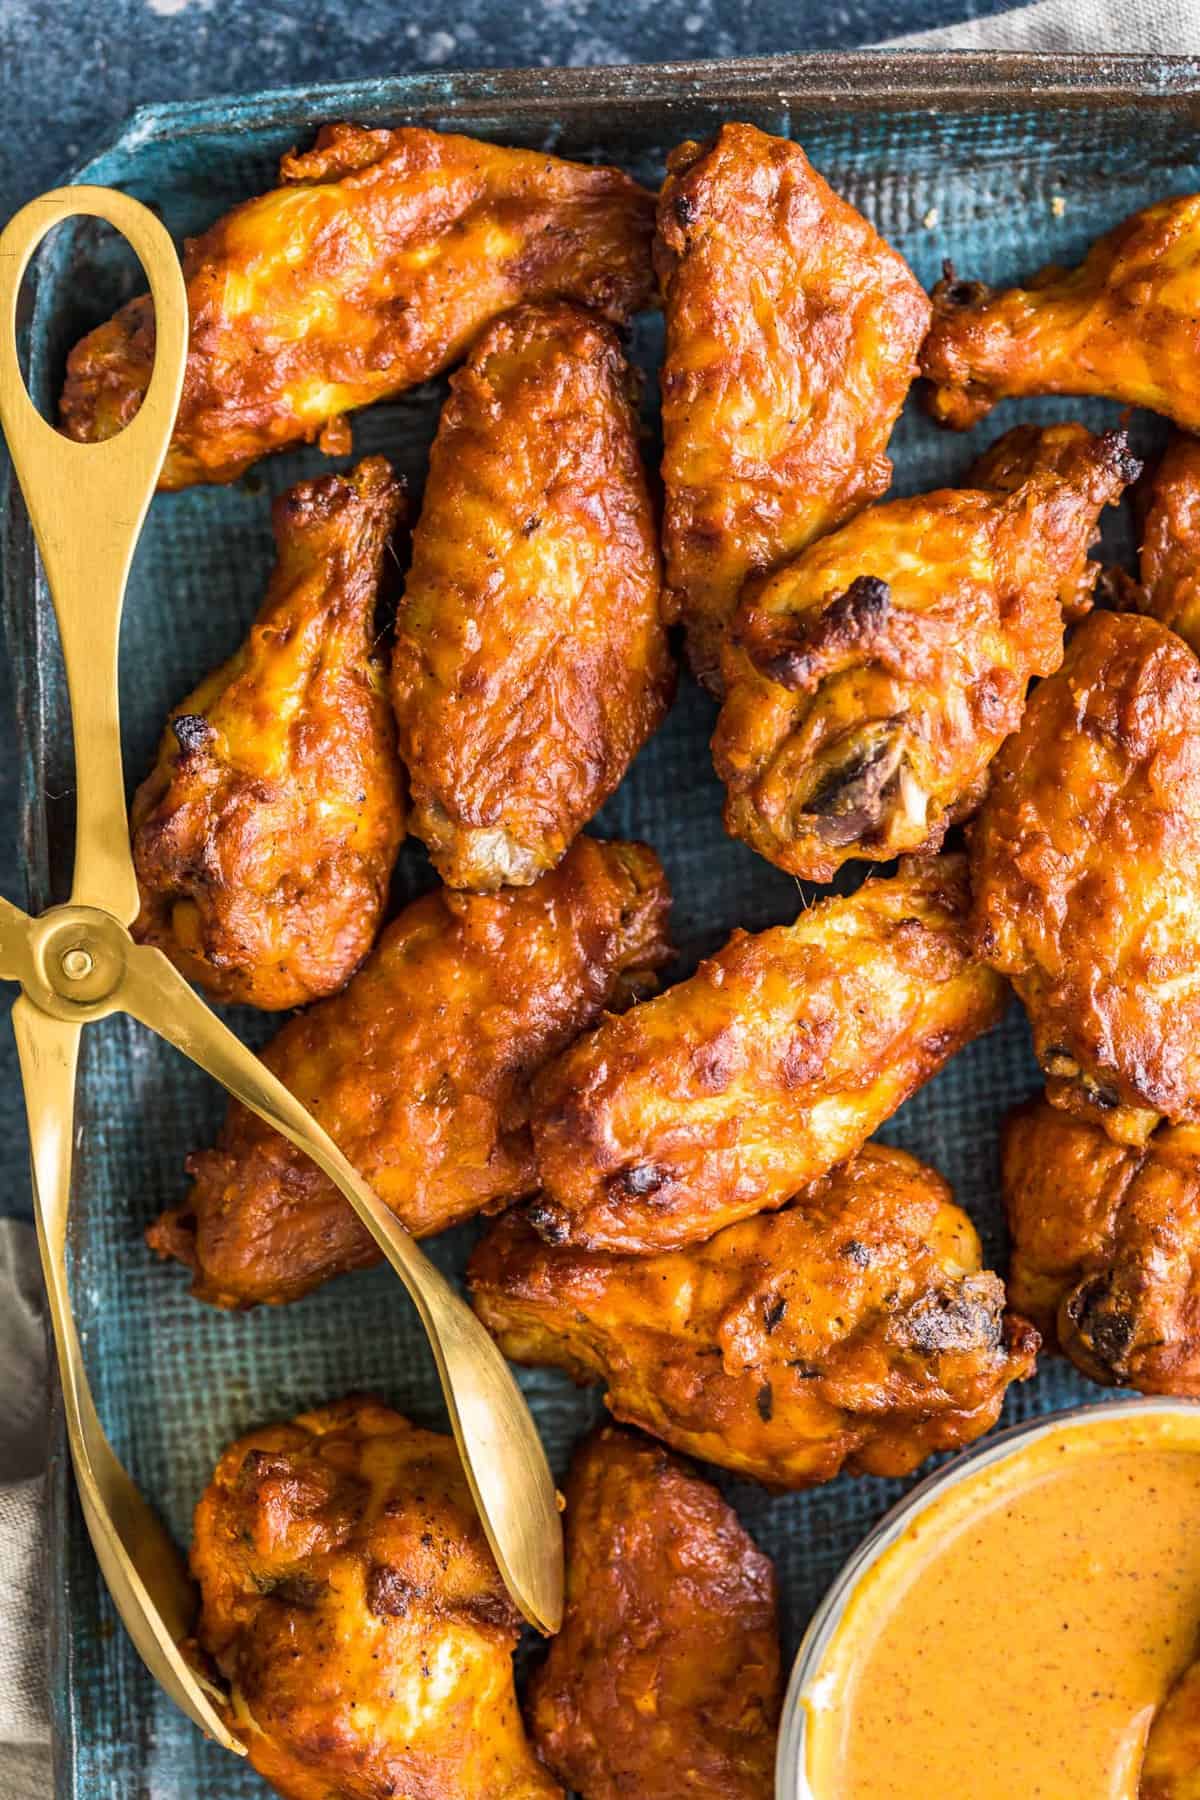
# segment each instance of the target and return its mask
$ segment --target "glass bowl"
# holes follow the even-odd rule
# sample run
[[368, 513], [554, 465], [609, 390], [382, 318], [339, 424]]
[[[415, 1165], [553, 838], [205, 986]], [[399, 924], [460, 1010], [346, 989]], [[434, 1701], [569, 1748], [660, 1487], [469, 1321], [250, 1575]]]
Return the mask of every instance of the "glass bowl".
[[784, 1703], [777, 1749], [775, 1790], [776, 1800], [824, 1800], [811, 1787], [805, 1766], [809, 1731], [809, 1705], [819, 1681], [826, 1655], [841, 1624], [848, 1605], [864, 1576], [898, 1539], [918, 1515], [964, 1479], [1001, 1462], [1038, 1440], [1075, 1427], [1098, 1416], [1108, 1419], [1125, 1415], [1164, 1416], [1194, 1412], [1200, 1402], [1158, 1397], [1139, 1397], [1072, 1407], [1002, 1431], [957, 1456], [918, 1484], [880, 1520], [843, 1566], [809, 1623], [794, 1663]]

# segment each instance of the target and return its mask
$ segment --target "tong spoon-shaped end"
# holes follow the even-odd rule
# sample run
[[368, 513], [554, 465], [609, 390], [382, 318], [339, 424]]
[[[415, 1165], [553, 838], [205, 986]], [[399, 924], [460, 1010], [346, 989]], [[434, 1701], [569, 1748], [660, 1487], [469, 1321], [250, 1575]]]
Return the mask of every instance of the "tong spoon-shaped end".
[[104, 1577], [129, 1634], [151, 1673], [186, 1714], [210, 1737], [241, 1756], [246, 1747], [229, 1731], [219, 1709], [224, 1699], [188, 1662], [179, 1646], [194, 1621], [195, 1595], [186, 1570], [172, 1540], [116, 1456], [101, 1427], [86, 1376], [68, 1296], [65, 1251], [71, 1171], [74, 1093], [80, 1024], [48, 1017], [23, 994], [15, 1003], [12, 1016], [28, 1110], [37, 1230], [51, 1322], [58, 1350], [66, 1427], [84, 1516]]
[[452, 1425], [483, 1527], [507, 1587], [525, 1617], [546, 1635], [560, 1629], [563, 1607], [563, 1541], [555, 1487], [537, 1431], [513, 1372], [478, 1318], [364, 1181], [309, 1112], [211, 1010], [159, 950], [130, 945], [112, 1001], [175, 1046], [308, 1155], [349, 1201], [410, 1293], [429, 1337]]

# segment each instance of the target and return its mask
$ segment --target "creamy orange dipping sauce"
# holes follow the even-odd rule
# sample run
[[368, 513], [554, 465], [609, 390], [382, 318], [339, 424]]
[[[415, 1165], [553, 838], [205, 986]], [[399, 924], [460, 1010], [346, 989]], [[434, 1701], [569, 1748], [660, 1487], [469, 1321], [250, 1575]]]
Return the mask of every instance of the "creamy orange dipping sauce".
[[807, 1713], [805, 1764], [812, 1800], [1134, 1800], [1150, 1721], [1174, 1680], [1200, 1651], [1200, 1410], [1093, 1415], [1057, 1427], [937, 1494], [863, 1576], [801, 1701]]

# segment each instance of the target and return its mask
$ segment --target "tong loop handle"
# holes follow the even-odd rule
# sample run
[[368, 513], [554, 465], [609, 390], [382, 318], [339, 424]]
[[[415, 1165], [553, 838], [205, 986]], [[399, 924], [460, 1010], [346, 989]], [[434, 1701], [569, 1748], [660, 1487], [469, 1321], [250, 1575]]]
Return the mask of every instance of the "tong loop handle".
[[[129, 850], [120, 744], [117, 676], [121, 611], [132, 554], [167, 451], [182, 390], [189, 330], [186, 287], [172, 239], [154, 214], [128, 195], [106, 188], [81, 185], [52, 191], [23, 207], [0, 235], [0, 421], [35, 534], [58, 621], [74, 727], [77, 796], [76, 855], [72, 902], [102, 908], [127, 925], [138, 913], [137, 885]], [[18, 359], [18, 304], [22, 278], [34, 252], [51, 227], [79, 214], [99, 218], [113, 225], [135, 249], [149, 282], [155, 310], [155, 360], [148, 388], [136, 416], [120, 434], [100, 444], [74, 443], [41, 418], [28, 393]]]

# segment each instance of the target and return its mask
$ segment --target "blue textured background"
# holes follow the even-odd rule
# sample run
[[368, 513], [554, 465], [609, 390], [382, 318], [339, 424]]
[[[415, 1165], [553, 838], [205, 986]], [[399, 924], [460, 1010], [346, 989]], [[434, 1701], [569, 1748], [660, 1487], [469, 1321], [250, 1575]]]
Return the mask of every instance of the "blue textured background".
[[[717, 57], [853, 47], [890, 34], [1001, 10], [1007, 0], [673, 0], [444, 0], [415, 17], [391, 0], [316, 0], [290, 7], [282, 0], [170, 0], [0, 0], [0, 96], [6, 128], [0, 138], [0, 220], [79, 163], [141, 103], [292, 84], [455, 67], [612, 64], [683, 56]], [[0, 1032], [0, 1214], [29, 1212], [24, 1121], [10, 1034]], [[14, 850], [16, 835], [15, 758], [0, 756], [0, 892], [20, 900], [23, 890]], [[14, 709], [6, 659], [0, 657], [0, 742], [11, 743]]]
[[[1146, 67], [1139, 99], [1086, 106], [985, 105], [970, 114], [928, 106], [937, 73], [919, 75], [909, 100], [871, 98], [876, 69], [860, 68], [820, 100], [810, 86], [788, 105], [785, 74], [762, 77], [756, 97], [708, 103], [678, 79], [670, 118], [637, 78], [625, 109], [560, 125], [552, 95], [538, 114], [508, 109], [486, 80], [460, 87], [441, 73], [415, 85], [367, 83], [346, 97], [299, 91], [257, 107], [211, 106], [146, 117], [87, 172], [155, 201], [176, 233], [194, 229], [239, 194], [265, 185], [277, 154], [324, 117], [453, 119], [456, 96], [476, 105], [472, 127], [502, 139], [552, 143], [569, 155], [600, 151], [654, 182], [670, 142], [709, 130], [729, 111], [801, 137], [836, 187], [873, 217], [928, 282], [951, 251], [969, 273], [996, 280], [1057, 256], [1071, 261], [1095, 233], [1151, 198], [1200, 186], [1191, 71]], [[88, 1030], [81, 1088], [84, 1144], [74, 1210], [74, 1296], [98, 1404], [117, 1448], [184, 1543], [193, 1505], [221, 1447], [245, 1428], [356, 1387], [372, 1387], [423, 1424], [444, 1417], [424, 1344], [395, 1282], [383, 1269], [343, 1279], [296, 1306], [230, 1318], [191, 1302], [179, 1270], [150, 1262], [140, 1227], [180, 1191], [183, 1152], [210, 1139], [222, 1107], [213, 1084], [127, 1020]], [[267, 498], [313, 464], [310, 451], [269, 460], [238, 486], [156, 499], [131, 581], [122, 668], [128, 774], [141, 775], [167, 707], [239, 640], [258, 603], [269, 564]], [[56, 1483], [54, 1619], [61, 1800], [253, 1800], [262, 1785], [201, 1740], [152, 1686], [112, 1616], [77, 1516]], [[603, 814], [602, 832], [646, 836], [664, 856], [677, 896], [674, 925], [683, 970], [739, 922], [753, 928], [795, 915], [796, 887], [723, 833], [706, 745], [712, 706], [687, 682], [674, 712]], [[1036, 1084], [1023, 1021], [1015, 1008], [1000, 1029], [962, 1055], [888, 1124], [883, 1135], [923, 1153], [944, 1170], [981, 1229], [990, 1258], [1003, 1258], [995, 1142], [1002, 1109]], [[807, 1496], [775, 1497], [745, 1483], [721, 1482], [780, 1570], [789, 1647], [840, 1561], [901, 1489], [897, 1482], [843, 1479]], [[39, 289], [32, 377], [39, 400], [55, 392], [66, 347], [129, 290], [137, 271], [91, 225], [56, 239]], [[12, 557], [13, 655], [35, 724], [54, 893], [63, 891], [69, 750], [47, 601]], [[909, 492], [959, 478], [980, 447], [1019, 417], [1113, 420], [1116, 408], [1065, 402], [1003, 407], [969, 439], [938, 431], [910, 405], [894, 437], [898, 487]], [[418, 485], [440, 398], [436, 383], [356, 423], [356, 453], [385, 448]], [[599, 1404], [550, 1370], [523, 1373], [557, 1471]], [[1009, 1422], [1098, 1392], [1062, 1363], [1050, 1363], [1007, 1404]], [[449, 1272], [460, 1270], [471, 1227], [436, 1240], [432, 1254]], [[402, 852], [401, 884], [424, 885], [429, 871], [418, 845]], [[638, 360], [653, 365], [659, 321], [647, 315], [634, 334]], [[1152, 442], [1156, 422], [1137, 419], [1138, 442]], [[1108, 551], [1129, 550], [1116, 525]]]

